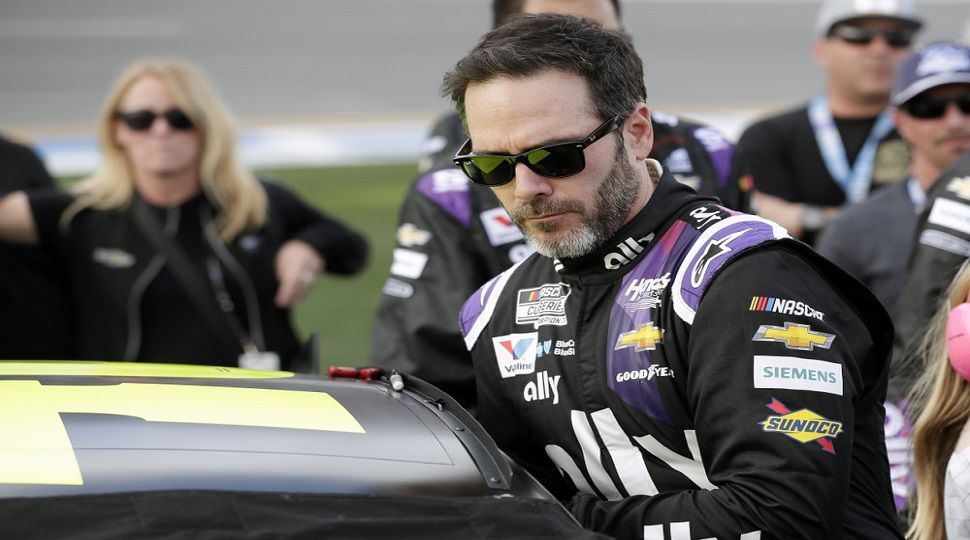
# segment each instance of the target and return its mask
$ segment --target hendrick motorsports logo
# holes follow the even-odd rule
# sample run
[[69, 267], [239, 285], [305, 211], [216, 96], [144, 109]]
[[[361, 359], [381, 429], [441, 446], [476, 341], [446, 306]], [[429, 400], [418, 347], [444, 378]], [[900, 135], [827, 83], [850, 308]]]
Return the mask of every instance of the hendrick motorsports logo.
[[662, 296], [664, 291], [669, 285], [671, 274], [668, 272], [657, 278], [638, 278], [631, 281], [624, 293], [626, 297], [626, 309], [637, 310], [656, 308], [660, 306]]
[[772, 397], [772, 401], [766, 407], [779, 414], [769, 416], [759, 424], [765, 432], [781, 433], [803, 444], [814, 441], [822, 447], [824, 451], [834, 455], [835, 451], [833, 441], [843, 430], [843, 423], [827, 419], [809, 409], [801, 409], [797, 411], [791, 411], [781, 402]]
[[571, 290], [569, 285], [562, 283], [555, 284], [544, 284], [540, 287], [528, 289], [522, 289], [518, 291], [515, 323], [520, 324], [530, 324], [537, 328], [546, 325], [565, 326], [567, 322], [565, 304]]

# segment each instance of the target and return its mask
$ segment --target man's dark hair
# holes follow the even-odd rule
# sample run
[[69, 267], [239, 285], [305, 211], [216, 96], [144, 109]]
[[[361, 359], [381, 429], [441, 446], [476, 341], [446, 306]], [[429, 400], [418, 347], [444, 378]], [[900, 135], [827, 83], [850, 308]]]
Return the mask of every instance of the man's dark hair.
[[[493, 29], [505, 24], [512, 16], [523, 12], [524, 0], [493, 0], [492, 4], [493, 20]], [[621, 9], [619, 0], [610, 0], [613, 6], [618, 19], [621, 18]]]
[[470, 84], [484, 82], [500, 77], [517, 78], [531, 76], [550, 69], [556, 69], [577, 75], [587, 81], [590, 98], [598, 116], [605, 120], [617, 115], [626, 115], [639, 103], [646, 100], [642, 63], [635, 50], [631, 39], [622, 32], [606, 30], [591, 21], [570, 16], [554, 14], [517, 15], [506, 24], [486, 34], [472, 51], [457, 63], [453, 70], [445, 75], [442, 87], [442, 96], [451, 98], [465, 122], [465, 91]]

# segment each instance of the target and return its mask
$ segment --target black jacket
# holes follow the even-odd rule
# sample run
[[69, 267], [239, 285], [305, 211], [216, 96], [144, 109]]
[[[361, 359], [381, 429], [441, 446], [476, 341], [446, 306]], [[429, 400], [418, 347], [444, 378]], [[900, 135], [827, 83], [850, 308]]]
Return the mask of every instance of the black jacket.
[[[475, 391], [471, 363], [465, 350], [454, 318], [467, 296], [489, 279], [533, 252], [489, 188], [471, 184], [450, 160], [466, 136], [456, 113], [439, 119], [426, 143], [429, 154], [421, 164], [425, 171], [413, 183], [401, 207], [393, 263], [377, 312], [372, 336], [371, 363], [400, 370], [428, 380], [452, 395], [467, 407], [475, 403]], [[655, 142], [651, 156], [664, 163], [677, 179], [707, 195], [721, 196], [732, 207], [744, 206], [746, 194], [731, 179], [733, 147], [716, 129], [672, 115], [656, 113], [652, 114]]]
[[577, 260], [555, 261], [535, 254], [484, 285], [464, 306], [460, 320], [478, 381], [480, 420], [499, 445], [564, 499], [572, 496], [571, 509], [585, 526], [623, 538], [872, 538], [897, 538], [883, 430], [891, 325], [879, 302], [860, 284], [767, 220], [728, 211], [686, 189], [665, 174], [644, 210], [599, 249]]
[[[50, 252], [41, 247], [0, 242], [0, 348], [0, 359], [46, 359], [69, 358], [73, 356], [75, 347], [66, 277]], [[0, 198], [11, 192], [24, 190], [51, 189], [54, 185], [54, 181], [36, 154], [28, 147], [0, 137]]]
[[[155, 361], [236, 366], [241, 347], [218, 340], [218, 333], [208, 324], [166, 264], [164, 255], [157, 253], [136, 224], [130, 207], [119, 211], [84, 210], [74, 217], [66, 231], [61, 227], [61, 216], [74, 198], [62, 192], [32, 193], [29, 199], [42, 244], [51, 245], [71, 275], [81, 359]], [[350, 274], [360, 270], [366, 259], [366, 242], [362, 237], [301, 201], [293, 193], [274, 183], [263, 182], [268, 199], [268, 217], [262, 230], [242, 233], [227, 246], [202, 231], [218, 212], [202, 194], [178, 207], [167, 209], [149, 207], [169, 235], [175, 237], [211, 291], [217, 289], [205, 261], [215, 261], [230, 299], [235, 318], [261, 349], [279, 353], [284, 370], [300, 347], [291, 324], [289, 310], [276, 307], [273, 300], [278, 287], [274, 263], [278, 248], [289, 239], [302, 239], [314, 247], [326, 261], [326, 271], [339, 274]]]
[[947, 300], [946, 293], [951, 282], [960, 268], [970, 257], [970, 153], [969, 151], [941, 174], [927, 195], [927, 203], [918, 223], [914, 237], [900, 240], [912, 243], [907, 279], [895, 308], [896, 333], [894, 345], [894, 372], [890, 387], [890, 396], [904, 398], [923, 369], [913, 357], [926, 333], [934, 315]]

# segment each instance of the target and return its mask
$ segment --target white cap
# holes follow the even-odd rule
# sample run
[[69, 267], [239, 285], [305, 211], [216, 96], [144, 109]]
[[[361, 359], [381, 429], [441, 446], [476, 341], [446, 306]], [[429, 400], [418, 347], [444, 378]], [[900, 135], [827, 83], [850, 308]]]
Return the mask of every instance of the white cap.
[[880, 17], [900, 20], [910, 25], [914, 30], [918, 30], [922, 25], [922, 21], [915, 12], [913, 0], [825, 0], [819, 10], [816, 25], [816, 34], [820, 37], [827, 36], [832, 27], [839, 23], [854, 19], [873, 17]]

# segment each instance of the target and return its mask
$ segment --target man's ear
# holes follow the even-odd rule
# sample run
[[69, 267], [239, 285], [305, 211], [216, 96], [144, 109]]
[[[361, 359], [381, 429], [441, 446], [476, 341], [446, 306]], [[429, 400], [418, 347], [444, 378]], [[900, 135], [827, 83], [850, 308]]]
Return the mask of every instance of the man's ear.
[[653, 146], [654, 141], [653, 128], [649, 108], [645, 103], [641, 102], [634, 109], [625, 121], [622, 128], [625, 142], [627, 146], [627, 152], [638, 161], [642, 161], [649, 156]]

